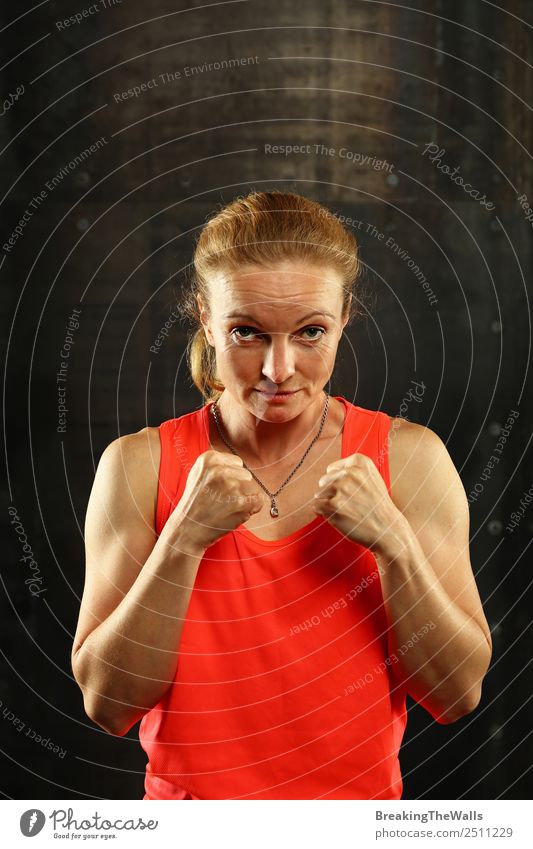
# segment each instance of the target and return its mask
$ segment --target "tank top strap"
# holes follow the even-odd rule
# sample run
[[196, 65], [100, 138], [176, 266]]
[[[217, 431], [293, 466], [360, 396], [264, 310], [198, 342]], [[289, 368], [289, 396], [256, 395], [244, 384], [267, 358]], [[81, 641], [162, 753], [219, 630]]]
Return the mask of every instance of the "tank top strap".
[[[389, 461], [389, 451], [392, 420], [391, 416], [381, 411], [374, 411], [346, 402], [348, 406], [345, 425], [348, 429], [346, 436], [346, 456], [358, 452], [366, 454], [373, 460], [385, 483], [389, 497], [391, 497]], [[387, 654], [390, 658], [394, 651], [392, 628], [387, 628]], [[404, 698], [404, 691], [402, 686], [397, 686], [396, 691], [398, 697]], [[405, 716], [401, 723], [400, 741], [405, 725]]]
[[391, 423], [391, 417], [384, 412], [371, 410], [353, 404], [340, 396], [335, 396], [346, 404], [346, 418], [344, 426], [346, 430], [345, 439], [344, 457], [356, 453], [363, 453], [370, 457], [374, 462], [385, 482], [388, 494], [390, 495], [389, 448], [389, 438]]
[[203, 430], [207, 425], [206, 406], [177, 418], [166, 420], [160, 424], [159, 431], [161, 451], [159, 473], [156, 515], [156, 533], [159, 535], [170, 514], [184, 491], [189, 472], [200, 453], [205, 450], [206, 440]]

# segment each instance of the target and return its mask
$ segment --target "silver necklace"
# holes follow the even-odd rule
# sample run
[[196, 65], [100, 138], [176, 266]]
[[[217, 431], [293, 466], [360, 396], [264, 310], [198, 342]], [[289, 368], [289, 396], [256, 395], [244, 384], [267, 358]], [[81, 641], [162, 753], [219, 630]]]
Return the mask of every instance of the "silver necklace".
[[[321, 420], [319, 431], [313, 439], [297, 465], [293, 469], [290, 474], [280, 487], [273, 493], [269, 491], [250, 468], [243, 462], [244, 467], [249, 471], [257, 482], [267, 494], [271, 500], [270, 515], [274, 518], [279, 517], [279, 509], [276, 503], [275, 498], [292, 477], [297, 470], [302, 464], [313, 445], [319, 437], [322, 431], [327, 415], [329, 404], [329, 395], [326, 394], [326, 400]], [[219, 433], [223, 441], [232, 452], [238, 456], [237, 452], [224, 436], [220, 427], [216, 400], [212, 405], [213, 416]]]

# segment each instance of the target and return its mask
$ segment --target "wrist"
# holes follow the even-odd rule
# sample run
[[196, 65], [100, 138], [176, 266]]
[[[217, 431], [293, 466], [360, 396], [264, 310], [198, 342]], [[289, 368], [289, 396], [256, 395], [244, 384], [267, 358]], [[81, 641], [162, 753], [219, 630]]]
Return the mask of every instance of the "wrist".
[[194, 533], [190, 526], [182, 518], [177, 521], [172, 521], [168, 520], [161, 533], [159, 538], [168, 550], [170, 556], [180, 556], [187, 555], [201, 559], [204, 555], [206, 547]]
[[393, 561], [403, 558], [408, 558], [411, 556], [416, 539], [414, 533], [410, 524], [403, 514], [398, 510], [394, 517], [388, 524], [386, 529], [371, 548], [373, 554], [380, 560], [387, 562]]

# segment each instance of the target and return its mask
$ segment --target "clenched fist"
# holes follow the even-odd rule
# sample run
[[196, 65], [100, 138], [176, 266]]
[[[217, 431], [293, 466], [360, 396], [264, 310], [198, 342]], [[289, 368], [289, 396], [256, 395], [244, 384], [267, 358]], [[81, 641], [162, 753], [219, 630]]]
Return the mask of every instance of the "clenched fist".
[[198, 456], [189, 473], [184, 493], [167, 522], [164, 529], [167, 535], [178, 529], [181, 534], [184, 530], [187, 543], [205, 549], [229, 532], [248, 520], [250, 516], [262, 510], [264, 495], [248, 470], [244, 466], [242, 459], [236, 455], [231, 455], [213, 450], [207, 450]]

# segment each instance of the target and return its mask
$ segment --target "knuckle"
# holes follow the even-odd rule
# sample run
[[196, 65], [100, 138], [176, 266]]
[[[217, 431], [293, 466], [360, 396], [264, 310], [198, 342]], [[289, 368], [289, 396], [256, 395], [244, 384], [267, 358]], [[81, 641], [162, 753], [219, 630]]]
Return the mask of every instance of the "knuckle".
[[215, 458], [216, 453], [212, 450], [208, 450], [201, 454], [199, 458], [200, 466], [205, 469], [205, 468], [209, 468], [216, 464], [216, 456]]
[[205, 477], [206, 481], [213, 484], [219, 484], [220, 482], [224, 482], [225, 478], [222, 470], [219, 465], [212, 465], [207, 467]]

